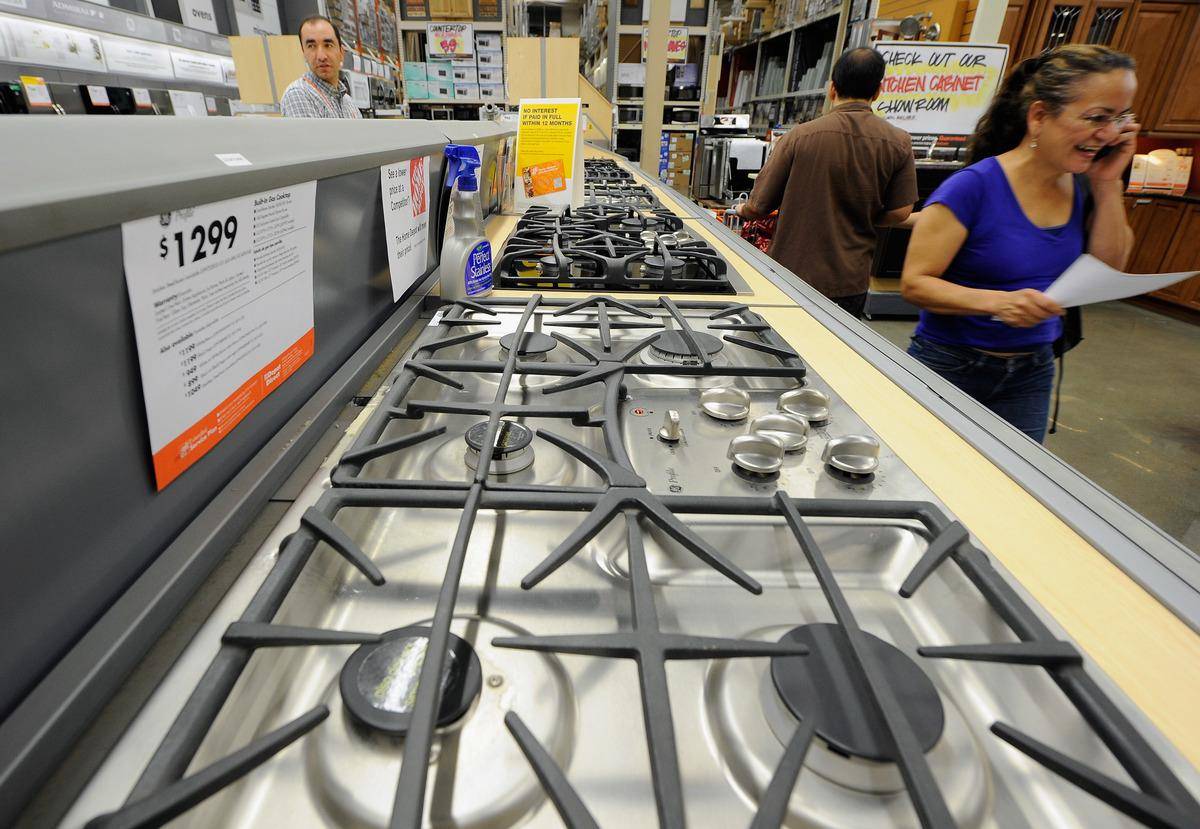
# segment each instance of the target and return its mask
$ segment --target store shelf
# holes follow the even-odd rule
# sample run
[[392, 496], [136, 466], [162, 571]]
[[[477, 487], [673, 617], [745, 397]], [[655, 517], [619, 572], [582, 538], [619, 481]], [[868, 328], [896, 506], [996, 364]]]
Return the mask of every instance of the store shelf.
[[[678, 107], [697, 108], [701, 107], [703, 103], [696, 101], [678, 101], [664, 100], [663, 105], [666, 106]], [[644, 99], [619, 99], [615, 102], [619, 105], [644, 106]]]
[[428, 24], [433, 23], [463, 23], [472, 25], [476, 32], [502, 32], [506, 29], [503, 21], [444, 20], [403, 20], [398, 22], [398, 28], [402, 31], [425, 31]]
[[[631, 34], [640, 35], [644, 26], [635, 24], [621, 24], [618, 28], [618, 34]], [[687, 26], [689, 36], [706, 36], [710, 33], [707, 26]], [[675, 24], [669, 23], [669, 27], [676, 28]]]
[[726, 53], [756, 45], [760, 42], [771, 40], [799, 29], [804, 28], [831, 18], [836, 18], [840, 13], [840, 7], [820, 14], [815, 15], [789, 27], [774, 30], [756, 35], [752, 37], [743, 43], [730, 46], [724, 49]]
[[774, 94], [754, 97], [749, 99], [748, 103], [754, 103], [767, 102], [794, 98], [823, 97], [827, 92], [823, 89], [816, 89]]
[[408, 99], [407, 104], [412, 105], [447, 106], [464, 105], [482, 105], [490, 103], [501, 105], [506, 104], [505, 100], [456, 99], [455, 99]]
[[663, 132], [678, 131], [695, 132], [698, 128], [698, 124], [664, 124], [662, 128]]

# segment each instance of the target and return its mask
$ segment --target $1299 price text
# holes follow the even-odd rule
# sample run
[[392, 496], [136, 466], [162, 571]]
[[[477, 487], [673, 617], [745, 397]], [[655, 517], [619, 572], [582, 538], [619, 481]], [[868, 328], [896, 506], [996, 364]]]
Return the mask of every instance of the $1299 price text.
[[227, 249], [232, 247], [237, 234], [238, 224], [236, 216], [230, 216], [223, 221], [218, 219], [207, 225], [195, 225], [185, 237], [186, 231], [175, 232], [172, 236], [163, 235], [160, 240], [159, 257], [164, 260], [174, 252], [178, 267], [182, 267], [189, 262], [194, 263], [206, 258], [210, 253], [214, 255], [219, 251], [223, 242]]

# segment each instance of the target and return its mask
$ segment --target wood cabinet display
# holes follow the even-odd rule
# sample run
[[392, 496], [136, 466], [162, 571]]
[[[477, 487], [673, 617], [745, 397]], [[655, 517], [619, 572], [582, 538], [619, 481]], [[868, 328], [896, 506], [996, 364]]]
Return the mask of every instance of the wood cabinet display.
[[1153, 134], [1200, 135], [1200, 90], [1192, 81], [1200, 67], [1200, 5], [1194, 0], [1013, 0], [1008, 4], [998, 40], [1012, 47], [1010, 65], [1054, 47], [1070, 43], [1107, 45], [1129, 53], [1137, 60], [1138, 91], [1133, 105], [1145, 132]]
[[[1126, 207], [1134, 237], [1134, 248], [1126, 270], [1131, 273], [1152, 273], [1200, 270], [1200, 204], [1182, 202], [1150, 197], [1126, 197]], [[1155, 292], [1151, 296], [1200, 310], [1200, 276]]]

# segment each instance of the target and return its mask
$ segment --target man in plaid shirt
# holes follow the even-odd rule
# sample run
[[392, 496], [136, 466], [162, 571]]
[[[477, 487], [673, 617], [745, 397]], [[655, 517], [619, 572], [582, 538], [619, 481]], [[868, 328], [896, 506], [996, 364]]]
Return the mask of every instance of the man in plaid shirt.
[[330, 118], [361, 118], [360, 113], [341, 84], [340, 70], [344, 57], [344, 51], [337, 30], [329, 19], [319, 14], [304, 18], [299, 27], [299, 36], [309, 71], [289, 85], [281, 99], [282, 114], [287, 117]]

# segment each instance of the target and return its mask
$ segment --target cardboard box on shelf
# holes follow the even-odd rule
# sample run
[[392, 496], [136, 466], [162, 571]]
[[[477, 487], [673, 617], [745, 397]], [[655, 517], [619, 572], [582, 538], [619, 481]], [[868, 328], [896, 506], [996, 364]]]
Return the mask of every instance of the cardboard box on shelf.
[[481, 84], [504, 84], [503, 70], [499, 68], [477, 68], [478, 82]]
[[481, 84], [479, 86], [479, 98], [482, 100], [504, 100], [506, 97], [504, 84]]
[[475, 84], [479, 83], [478, 70], [474, 65], [455, 65], [452, 70], [452, 79], [456, 85], [470, 83]]
[[442, 61], [431, 61], [426, 63], [427, 71], [427, 81], [440, 81], [453, 82], [453, 72], [454, 66], [450, 62]]
[[1132, 160], [1129, 179], [1126, 192], [1133, 193], [1141, 193], [1144, 189], [1148, 166], [1148, 157], [1144, 154], [1135, 154]]
[[454, 95], [455, 99], [480, 100], [480, 85], [476, 83], [454, 83]]
[[419, 62], [405, 61], [403, 65], [403, 77], [405, 81], [424, 81], [428, 80], [426, 62]]
[[503, 52], [499, 51], [479, 51], [476, 56], [476, 60], [478, 68], [503, 68]]
[[439, 100], [452, 100], [456, 97], [454, 83], [447, 81], [431, 81], [428, 82], [430, 99]]
[[475, 33], [475, 40], [476, 49], [480, 51], [500, 51], [503, 47], [500, 33]]
[[404, 85], [404, 89], [406, 96], [409, 100], [427, 100], [430, 96], [429, 81], [421, 80], [407, 80]]

